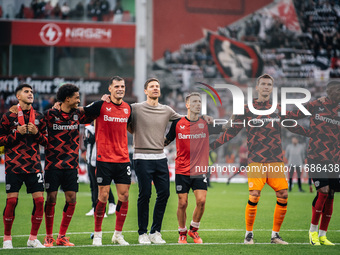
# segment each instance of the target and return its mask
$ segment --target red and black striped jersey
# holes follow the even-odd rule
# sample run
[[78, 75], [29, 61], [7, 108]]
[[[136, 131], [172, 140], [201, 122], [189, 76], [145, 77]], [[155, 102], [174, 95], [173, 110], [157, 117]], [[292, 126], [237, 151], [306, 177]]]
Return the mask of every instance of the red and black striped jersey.
[[[38, 127], [38, 132], [36, 135], [28, 134], [21, 135], [17, 130], [17, 126], [19, 125], [17, 113], [8, 112], [2, 116], [0, 123], [0, 146], [5, 146], [5, 173], [7, 174], [12, 173], [17, 174], [42, 173], [40, 155], [39, 144], [45, 145], [47, 141], [46, 134], [46, 126], [41, 113], [35, 111], [35, 119], [34, 124]], [[23, 110], [24, 118], [26, 124], [29, 122], [30, 112], [29, 110]]]
[[195, 175], [206, 174], [209, 161], [209, 133], [219, 134], [222, 130], [221, 126], [212, 127], [211, 125], [207, 125], [206, 121], [200, 118], [196, 121], [190, 121], [187, 117], [183, 117], [178, 119], [173, 122], [167, 135], [166, 134], [167, 144], [168, 144], [176, 138], [176, 144], [177, 156], [175, 160], [175, 168], [176, 174], [187, 175]]
[[45, 119], [48, 135], [48, 141], [45, 150], [45, 170], [56, 169], [79, 169], [79, 124], [91, 123], [94, 118], [86, 117], [85, 112], [75, 109], [69, 113], [62, 112], [61, 110], [50, 109], [45, 112]]
[[[245, 127], [247, 132], [248, 162], [248, 164], [255, 162], [262, 163], [279, 162], [283, 162], [283, 154], [281, 142], [281, 122], [288, 117], [281, 115], [281, 108], [278, 104], [275, 111], [269, 115], [257, 115], [251, 112], [246, 104], [245, 107], [245, 115], [235, 115], [235, 119], [232, 121], [233, 125], [229, 128], [215, 141], [209, 146], [213, 149], [215, 149], [233, 138]], [[254, 98], [253, 103], [254, 108], [258, 110], [269, 110], [272, 106], [271, 101], [259, 102]], [[302, 135], [307, 136], [308, 132], [304, 128], [299, 125], [294, 127], [286, 128], [291, 132]], [[291, 121], [285, 123], [286, 126], [295, 124]]]
[[[326, 98], [325, 102], [323, 103], [317, 100], [307, 103], [305, 107], [312, 115], [310, 118], [309, 138], [310, 136], [308, 151], [307, 157], [312, 159], [322, 161], [333, 161], [339, 154], [340, 128], [340, 105], [329, 98]], [[297, 111], [288, 112], [286, 117], [297, 119], [308, 117], [301, 112], [301, 110], [295, 110]]]
[[118, 105], [112, 102], [108, 103], [103, 101], [97, 101], [83, 108], [87, 114], [96, 117], [95, 132], [97, 155], [97, 161], [116, 163], [123, 163], [130, 162], [128, 149], [127, 126], [130, 121], [131, 111], [131, 106], [124, 101]]

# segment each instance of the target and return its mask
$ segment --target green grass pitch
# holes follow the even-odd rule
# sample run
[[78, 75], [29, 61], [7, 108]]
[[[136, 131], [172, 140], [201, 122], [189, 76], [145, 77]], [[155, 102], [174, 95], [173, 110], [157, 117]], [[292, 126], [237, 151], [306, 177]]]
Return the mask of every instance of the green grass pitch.
[[[332, 247], [326, 246], [315, 247], [308, 244], [308, 233], [311, 217], [311, 204], [315, 194], [307, 192], [303, 193], [298, 192], [296, 187], [289, 193], [288, 208], [287, 214], [280, 233], [283, 238], [291, 244], [286, 246], [270, 244], [270, 238], [273, 219], [273, 214], [276, 201], [274, 191], [266, 185], [260, 198], [254, 229], [254, 239], [257, 244], [248, 246], [243, 244], [245, 230], [244, 215], [245, 208], [248, 198], [247, 184], [234, 184], [212, 183], [213, 187], [208, 190], [206, 209], [201, 224], [199, 232], [205, 244], [194, 244], [192, 239], [188, 237], [189, 244], [185, 245], [177, 244], [178, 235], [177, 230], [178, 225], [176, 216], [177, 204], [177, 197], [174, 183], [171, 183], [171, 194], [166, 211], [162, 229], [163, 238], [167, 241], [167, 245], [155, 245], [143, 246], [138, 244], [137, 223], [137, 203], [138, 189], [137, 184], [131, 184], [128, 215], [123, 230], [124, 237], [131, 245], [127, 247], [121, 247], [110, 242], [113, 233], [115, 221], [115, 215], [111, 215], [103, 220], [103, 247], [91, 247], [92, 241], [90, 235], [94, 228], [94, 219], [85, 215], [91, 208], [89, 184], [80, 184], [80, 189], [77, 195], [77, 203], [76, 210], [68, 231], [71, 242], [75, 243], [75, 247], [58, 247], [39, 249], [25, 248], [31, 224], [30, 217], [33, 206], [31, 196], [26, 194], [25, 187], [21, 190], [16, 211], [16, 216], [12, 230], [14, 250], [0, 250], [2, 254], [131, 254], [186, 254], [197, 253], [226, 254], [340, 254], [340, 209], [339, 194], [335, 194], [334, 210], [327, 237], [337, 245]], [[64, 194], [59, 192], [58, 197], [53, 233], [58, 233], [64, 204]], [[187, 212], [187, 227], [189, 226], [195, 202], [192, 191], [189, 195], [189, 204]], [[5, 205], [5, 185], [0, 183], [0, 205], [2, 211]], [[43, 243], [45, 228], [43, 221], [38, 238]], [[153, 212], [153, 207], [156, 195], [154, 188], [149, 212]], [[3, 224], [1, 220], [1, 237], [3, 237]], [[152, 220], [152, 213], [150, 213], [149, 227]], [[309, 187], [303, 186], [306, 191]]]

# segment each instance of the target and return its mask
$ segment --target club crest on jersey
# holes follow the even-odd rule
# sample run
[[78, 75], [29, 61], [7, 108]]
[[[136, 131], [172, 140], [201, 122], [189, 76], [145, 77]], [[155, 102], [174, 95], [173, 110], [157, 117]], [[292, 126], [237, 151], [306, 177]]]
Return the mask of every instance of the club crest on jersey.
[[73, 117], [74, 121], [77, 121], [78, 119], [78, 115], [74, 115]]
[[198, 126], [201, 130], [202, 129], [204, 128], [204, 124], [203, 123], [199, 123]]
[[106, 107], [106, 111], [109, 112], [111, 112], [111, 108]]
[[181, 126], [180, 124], [180, 129], [185, 129], [185, 126]]
[[128, 114], [128, 109], [125, 108], [123, 109], [125, 114]]
[[326, 109], [324, 108], [319, 107], [319, 111], [322, 112]]
[[39, 125], [39, 120], [37, 119], [36, 118], [34, 122], [36, 122], [33, 124], [38, 125]]

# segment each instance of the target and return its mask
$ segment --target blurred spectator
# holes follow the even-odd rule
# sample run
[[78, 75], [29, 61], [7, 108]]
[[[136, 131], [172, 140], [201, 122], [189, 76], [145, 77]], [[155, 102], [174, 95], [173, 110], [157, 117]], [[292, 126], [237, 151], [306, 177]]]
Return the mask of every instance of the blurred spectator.
[[51, 5], [51, 1], [48, 1], [45, 5], [43, 11], [45, 18], [49, 18], [51, 15], [53, 10], [53, 6]]
[[96, 1], [94, 0], [92, 0], [88, 3], [87, 8], [87, 16], [91, 18], [95, 16], [95, 5]]
[[121, 3], [121, 0], [117, 0], [116, 5], [113, 11], [114, 15], [113, 23], [120, 23], [122, 22], [123, 14], [124, 11]]
[[61, 9], [59, 5], [59, 3], [57, 3], [52, 12], [53, 16], [56, 18], [60, 18], [61, 16]]
[[102, 14], [104, 14], [104, 15], [109, 13], [110, 6], [108, 1], [106, 0], [102, 0], [100, 6]]
[[164, 52], [163, 57], [164, 55], [164, 59], [166, 64], [170, 64], [172, 62], [172, 58], [171, 51], [168, 49], [167, 48]]
[[74, 12], [74, 16], [77, 18], [83, 18], [84, 14], [84, 7], [82, 2], [80, 0], [76, 6]]
[[65, 1], [61, 8], [62, 19], [67, 19], [71, 10], [69, 6], [68, 6], [66, 2]]
[[[19, 11], [19, 13], [17, 13], [15, 17], [19, 19], [25, 18], [24, 17], [24, 15], [25, 5], [23, 4], [22, 3]], [[0, 7], [1, 9], [1, 5]]]

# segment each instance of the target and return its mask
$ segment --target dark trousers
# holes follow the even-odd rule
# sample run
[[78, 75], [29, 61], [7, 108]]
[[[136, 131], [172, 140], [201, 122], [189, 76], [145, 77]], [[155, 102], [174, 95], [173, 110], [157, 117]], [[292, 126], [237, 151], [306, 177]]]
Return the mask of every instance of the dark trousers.
[[[96, 179], [96, 167], [92, 166], [91, 164], [87, 164], [88, 176], [89, 176], [91, 193], [92, 207], [93, 208], [95, 208], [98, 197], [98, 185]], [[109, 203], [115, 203], [115, 200], [111, 190], [111, 188], [110, 187], [109, 198]]]
[[138, 179], [139, 189], [139, 194], [137, 206], [138, 208], [138, 223], [139, 231], [138, 229], [139, 236], [147, 232], [148, 223], [149, 215], [149, 206], [152, 188], [152, 182], [153, 180], [157, 195], [153, 216], [153, 221], [150, 232], [152, 235], [156, 231], [160, 232], [163, 218], [165, 211], [166, 205], [170, 194], [169, 185], [170, 187], [169, 176], [169, 172], [166, 158], [163, 159], [155, 160], [144, 160], [138, 159], [134, 161], [136, 174]]
[[299, 167], [295, 167], [291, 166], [289, 172], [289, 190], [293, 189], [292, 188], [292, 180], [294, 172], [295, 171], [297, 172], [298, 180], [298, 186], [300, 190], [302, 189], [301, 182], [301, 168]]

